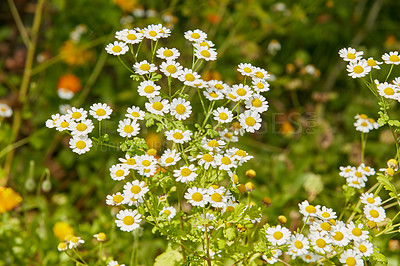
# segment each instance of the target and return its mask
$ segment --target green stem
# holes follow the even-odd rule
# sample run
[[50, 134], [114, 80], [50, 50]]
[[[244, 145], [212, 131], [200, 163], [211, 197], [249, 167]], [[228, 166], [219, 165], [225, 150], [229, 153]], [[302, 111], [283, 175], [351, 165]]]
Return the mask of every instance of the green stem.
[[389, 72], [385, 80], [385, 83], [387, 81], [393, 69], [394, 65], [392, 64], [390, 68]]
[[128, 67], [122, 60], [118, 54], [117, 56], [119, 60], [124, 66], [127, 70], [134, 74], [136, 74], [133, 70]]

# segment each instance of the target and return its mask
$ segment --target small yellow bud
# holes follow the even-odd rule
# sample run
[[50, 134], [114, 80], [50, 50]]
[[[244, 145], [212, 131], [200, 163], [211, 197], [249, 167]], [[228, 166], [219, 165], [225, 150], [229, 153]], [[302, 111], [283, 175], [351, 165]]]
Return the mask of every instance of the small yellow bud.
[[287, 223], [287, 219], [284, 215], [280, 215], [279, 217], [278, 215], [278, 222], [281, 224], [286, 224]]
[[212, 188], [217, 189], [220, 187], [217, 185], [211, 185]]
[[248, 189], [246, 190], [250, 192], [254, 190], [255, 189], [255, 185], [251, 182], [247, 182], [245, 185], [245, 188]]
[[389, 168], [386, 169], [386, 174], [390, 176], [393, 176], [395, 173], [394, 169], [389, 167]]
[[66, 243], [64, 242], [60, 242], [57, 247], [58, 250], [61, 251], [67, 250], [68, 247]]
[[155, 156], [157, 154], [157, 150], [152, 148], [151, 148], [147, 150], [147, 154], [151, 156]]
[[270, 207], [272, 205], [272, 201], [269, 197], [265, 197], [262, 199], [262, 203], [268, 207]]
[[393, 159], [389, 159], [387, 162], [387, 166], [390, 168], [391, 168], [395, 171], [399, 170], [398, 169], [398, 164], [397, 160]]
[[245, 193], [246, 192], [246, 188], [245, 185], [241, 184], [240, 183], [237, 187], [240, 193]]
[[106, 234], [102, 232], [99, 233], [93, 236], [99, 241], [106, 241]]
[[377, 226], [376, 222], [372, 221], [368, 221], [367, 224], [368, 227], [372, 229], [372, 228], [376, 228]]
[[245, 174], [246, 174], [247, 177], [252, 179], [256, 177], [256, 172], [252, 169], [248, 169], [250, 170], [247, 170]]

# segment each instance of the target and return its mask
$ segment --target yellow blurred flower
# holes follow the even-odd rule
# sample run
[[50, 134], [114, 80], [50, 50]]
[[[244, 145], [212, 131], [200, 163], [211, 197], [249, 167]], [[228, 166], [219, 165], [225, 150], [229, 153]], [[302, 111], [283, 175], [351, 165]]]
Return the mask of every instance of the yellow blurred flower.
[[162, 139], [159, 134], [154, 133], [150, 133], [145, 139], [149, 149], [161, 150], [162, 144]]
[[67, 223], [63, 222], [58, 222], [54, 225], [53, 229], [54, 235], [61, 241], [65, 241], [67, 237], [72, 236], [73, 236], [74, 232], [73, 228]]
[[4, 213], [7, 211], [11, 210], [15, 207], [22, 201], [22, 197], [11, 188], [5, 187], [0, 187], [0, 213]]
[[203, 80], [207, 81], [212, 80], [222, 80], [222, 76], [221, 75], [218, 71], [214, 70], [206, 70], [204, 71], [202, 76]]
[[114, 3], [118, 6], [124, 11], [128, 12], [132, 12], [136, 4], [136, 0], [113, 0]]
[[72, 66], [75, 65], [82, 65], [89, 61], [93, 56], [92, 52], [84, 48], [80, 45], [75, 43], [71, 40], [69, 40], [65, 42], [61, 48], [60, 53], [62, 60], [67, 64]]

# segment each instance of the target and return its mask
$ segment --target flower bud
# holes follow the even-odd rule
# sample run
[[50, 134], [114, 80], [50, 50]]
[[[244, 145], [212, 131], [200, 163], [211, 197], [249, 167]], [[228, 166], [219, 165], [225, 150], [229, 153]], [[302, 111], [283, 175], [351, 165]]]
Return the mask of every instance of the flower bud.
[[278, 216], [278, 222], [283, 225], [284, 224], [288, 223], [287, 222], [287, 218], [283, 215], [279, 215], [281, 216]]
[[240, 193], [245, 193], [246, 192], [246, 188], [245, 185], [241, 184], [240, 183], [237, 187]]
[[272, 201], [269, 197], [265, 197], [262, 199], [262, 203], [268, 207], [270, 207], [272, 205]]
[[247, 173], [245, 173], [248, 178], [252, 179], [256, 177], [256, 173], [255, 170], [251, 169], [250, 169], [245, 172]]
[[147, 150], [147, 154], [151, 156], [155, 156], [157, 154], [157, 150], [152, 148], [151, 148]]
[[368, 221], [367, 224], [368, 227], [372, 229], [372, 228], [376, 228], [377, 226], [376, 222], [372, 221]]
[[393, 169], [395, 171], [399, 170], [398, 169], [398, 164], [397, 160], [393, 159], [391, 159], [387, 161], [387, 165], [388, 167]]
[[245, 187], [247, 190], [249, 192], [253, 191], [255, 189], [255, 185], [251, 182], [247, 182], [245, 185]]
[[389, 168], [386, 169], [385, 173], [390, 176], [393, 176], [395, 173], [394, 169], [389, 167]]

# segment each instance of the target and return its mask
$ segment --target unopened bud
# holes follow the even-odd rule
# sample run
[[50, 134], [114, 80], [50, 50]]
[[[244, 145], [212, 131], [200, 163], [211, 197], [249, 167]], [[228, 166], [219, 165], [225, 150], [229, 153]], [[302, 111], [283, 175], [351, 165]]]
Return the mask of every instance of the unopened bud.
[[248, 189], [246, 190], [250, 192], [254, 190], [255, 189], [255, 185], [251, 182], [247, 182], [245, 185], [245, 188]]
[[256, 172], [252, 169], [250, 169], [245, 172], [247, 173], [245, 173], [248, 178], [252, 179], [256, 177]]
[[245, 193], [246, 192], [246, 188], [245, 185], [241, 184], [240, 183], [237, 187], [240, 193]]
[[386, 169], [385, 173], [390, 176], [393, 176], [395, 173], [394, 169], [389, 167], [389, 168]]
[[388, 167], [393, 169], [395, 171], [399, 170], [398, 169], [398, 164], [397, 160], [393, 159], [391, 159], [387, 161], [387, 165]]
[[376, 222], [372, 221], [368, 221], [367, 224], [368, 227], [372, 229], [372, 228], [376, 228], [377, 226]]
[[286, 216], [282, 215], [278, 216], [278, 222], [283, 225], [284, 224], [288, 223], [287, 222], [287, 220]]
[[157, 154], [157, 150], [152, 148], [151, 148], [147, 150], [147, 154], [151, 156], [155, 156]]
[[262, 199], [262, 203], [268, 207], [270, 207], [272, 205], [272, 201], [269, 197], [265, 197]]

